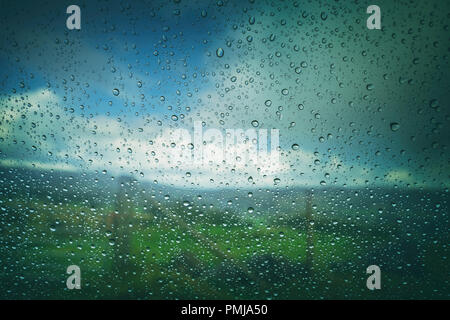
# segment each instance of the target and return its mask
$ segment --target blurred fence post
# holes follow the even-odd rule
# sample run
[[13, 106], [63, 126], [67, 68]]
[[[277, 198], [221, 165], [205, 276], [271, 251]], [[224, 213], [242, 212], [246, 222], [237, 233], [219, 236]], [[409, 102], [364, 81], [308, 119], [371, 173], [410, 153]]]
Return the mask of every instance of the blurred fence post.
[[130, 271], [131, 261], [130, 262], [131, 239], [131, 231], [129, 226], [133, 217], [132, 207], [131, 209], [132, 202], [130, 202], [133, 182], [132, 178], [125, 176], [123, 176], [118, 179], [118, 190], [116, 194], [115, 208], [109, 219], [109, 223], [111, 228], [112, 238], [114, 242], [114, 249], [113, 270], [117, 273], [116, 276], [123, 276]]
[[312, 198], [313, 196], [311, 191], [308, 191], [306, 195], [306, 206], [305, 210], [306, 222], [306, 233], [307, 237], [306, 242], [307, 247], [306, 250], [306, 264], [309, 272], [311, 273], [313, 268], [314, 242], [314, 223], [312, 211]]

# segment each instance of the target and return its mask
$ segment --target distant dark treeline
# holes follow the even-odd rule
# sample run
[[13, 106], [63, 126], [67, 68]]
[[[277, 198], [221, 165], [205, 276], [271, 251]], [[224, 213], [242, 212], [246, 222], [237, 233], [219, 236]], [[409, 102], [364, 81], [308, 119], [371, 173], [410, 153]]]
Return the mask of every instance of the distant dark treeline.
[[[104, 174], [100, 171], [96, 172], [74, 172], [0, 167], [0, 193], [2, 197], [20, 197], [29, 196], [35, 198], [43, 198], [49, 201], [57, 202], [70, 201], [88, 201], [92, 206], [103, 205], [107, 202], [114, 202], [116, 193], [120, 185], [120, 179], [126, 178], [133, 182], [129, 189], [134, 193], [132, 198], [137, 201], [142, 197], [148, 197], [166, 204], [173, 204], [188, 200], [194, 205], [199, 204], [213, 205], [216, 209], [232, 211], [238, 214], [246, 214], [249, 207], [254, 208], [254, 214], [268, 214], [272, 215], [285, 214], [295, 214], [298, 208], [304, 208], [306, 203], [306, 193], [312, 189], [297, 187], [285, 189], [270, 188], [239, 189], [239, 193], [234, 189], [209, 189], [177, 188], [164, 185], [156, 185], [146, 180], [136, 179], [130, 175], [125, 175], [112, 177], [109, 173]], [[316, 219], [340, 219], [342, 214], [347, 216], [350, 211], [357, 222], [362, 216], [370, 220], [378, 220], [378, 217], [401, 212], [413, 215], [431, 214], [441, 212], [448, 216], [449, 191], [440, 189], [399, 189], [369, 186], [364, 188], [322, 187], [313, 187], [313, 207]], [[226, 203], [237, 196], [238, 200], [233, 201], [231, 206]], [[254, 196], [250, 198], [246, 194], [251, 191]]]

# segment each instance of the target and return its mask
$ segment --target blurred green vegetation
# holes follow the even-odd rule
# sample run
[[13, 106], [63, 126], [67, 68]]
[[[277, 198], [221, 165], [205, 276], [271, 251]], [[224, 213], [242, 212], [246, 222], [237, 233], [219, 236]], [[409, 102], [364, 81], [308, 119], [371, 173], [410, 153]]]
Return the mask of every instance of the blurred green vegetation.
[[[56, 202], [43, 197], [26, 199], [18, 197], [2, 201], [1, 226], [2, 249], [1, 298], [74, 299], [86, 298], [121, 299], [291, 299], [444, 298], [448, 297], [443, 284], [441, 265], [446, 261], [446, 248], [413, 236], [399, 239], [400, 229], [393, 223], [377, 227], [347, 224], [319, 219], [310, 222], [313, 226], [312, 266], [307, 263], [307, 225], [303, 209], [279, 215], [241, 215], [212, 208], [196, 208], [178, 203], [164, 205], [154, 200], [130, 202], [125, 193], [119, 193], [115, 202], [90, 204], [85, 201], [66, 201]], [[380, 264], [382, 271], [382, 291], [369, 291], [366, 287], [366, 268], [371, 264]], [[82, 290], [67, 290], [65, 283], [67, 276], [64, 271], [71, 264], [79, 265], [82, 273]], [[316, 197], [315, 203], [319, 208], [322, 200]]]

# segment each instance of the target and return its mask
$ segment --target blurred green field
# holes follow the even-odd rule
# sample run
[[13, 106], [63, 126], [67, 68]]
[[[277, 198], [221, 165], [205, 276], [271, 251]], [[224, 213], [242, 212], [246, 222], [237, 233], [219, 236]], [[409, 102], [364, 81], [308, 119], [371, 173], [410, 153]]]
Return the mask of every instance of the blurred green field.
[[[146, 207], [127, 208], [122, 212], [117, 211], [117, 206], [107, 205], [94, 208], [82, 202], [53, 203], [44, 199], [32, 199], [27, 203], [13, 198], [3, 203], [1, 237], [3, 245], [0, 251], [3, 271], [1, 275], [1, 298], [70, 299], [100, 298], [107, 299], [340, 299], [448, 297], [442, 279], [442, 264], [446, 262], [446, 248], [420, 239], [399, 239], [400, 232], [396, 226], [375, 230], [358, 226], [344, 227], [337, 222], [329, 223], [312, 222], [314, 228], [307, 228], [301, 207], [298, 213], [293, 212], [280, 222], [272, 216], [238, 216], [233, 214], [207, 210], [201, 214], [193, 214], [181, 206], [169, 207], [154, 203]], [[382, 264], [382, 290], [372, 292], [366, 288], [366, 267], [376, 263]], [[68, 290], [66, 286], [66, 267], [73, 264], [80, 266], [82, 274], [82, 290]], [[420, 261], [412, 258], [418, 252], [407, 252], [418, 248], [426, 253]], [[127, 218], [111, 226], [108, 221], [115, 215]], [[314, 245], [308, 249], [308, 235]]]

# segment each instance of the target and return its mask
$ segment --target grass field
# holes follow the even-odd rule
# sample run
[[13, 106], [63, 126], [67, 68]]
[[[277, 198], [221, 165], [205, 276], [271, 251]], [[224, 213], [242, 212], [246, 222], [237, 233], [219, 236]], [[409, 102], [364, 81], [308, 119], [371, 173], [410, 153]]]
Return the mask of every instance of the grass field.
[[[199, 211], [194, 208], [150, 202], [144, 207], [138, 204], [124, 207], [121, 203], [91, 206], [84, 201], [56, 202], [43, 198], [27, 199], [12, 197], [2, 201], [1, 226], [2, 298], [72, 298], [205, 299], [271, 299], [418, 298], [422, 297], [448, 298], [448, 283], [442, 278], [447, 270], [447, 253], [448, 235], [426, 234], [421, 238], [417, 230], [410, 233], [397, 223], [363, 225], [318, 219], [309, 223], [314, 226], [308, 228], [303, 215], [305, 209], [299, 206], [298, 212], [291, 212], [282, 219], [269, 215], [240, 216], [230, 213], [209, 210]], [[382, 270], [382, 290], [371, 291], [366, 288], [366, 267], [372, 264], [378, 264]], [[65, 286], [67, 265], [79, 265], [82, 272], [82, 290], [68, 290]], [[316, 211], [324, 199], [315, 200]]]

